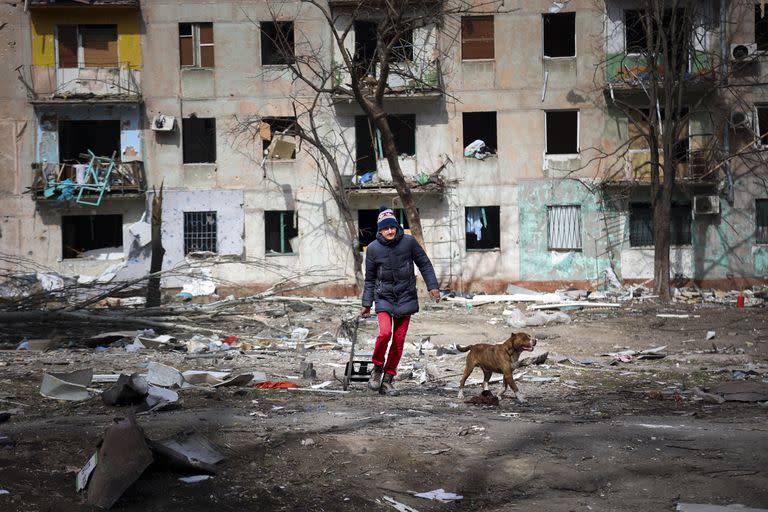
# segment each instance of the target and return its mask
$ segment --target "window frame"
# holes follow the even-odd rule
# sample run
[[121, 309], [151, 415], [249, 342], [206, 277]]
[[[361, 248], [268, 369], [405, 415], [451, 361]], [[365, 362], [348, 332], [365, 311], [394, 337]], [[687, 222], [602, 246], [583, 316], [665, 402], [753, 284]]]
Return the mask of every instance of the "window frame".
[[[650, 203], [635, 202], [637, 203], [630, 203], [628, 234], [629, 243], [631, 248], [648, 248], [655, 247], [655, 241], [653, 237], [653, 211]], [[692, 206], [689, 204], [673, 203], [670, 214], [670, 247], [692, 247]], [[642, 207], [647, 219], [638, 219], [645, 221], [649, 230], [650, 244], [637, 244], [633, 243], [633, 234], [632, 229], [633, 221], [632, 217], [635, 209]], [[683, 210], [687, 210], [687, 228], [683, 222], [683, 218], [675, 216], [675, 211], [679, 212]]]
[[[265, 236], [264, 240], [265, 244], [264, 249], [265, 256], [276, 256], [295, 255], [299, 253], [291, 246], [289, 240], [299, 236], [298, 223], [298, 214], [297, 210], [264, 210], [264, 232]], [[269, 245], [270, 238], [269, 229], [270, 223], [268, 219], [273, 217], [274, 214], [279, 214], [279, 231], [281, 247], [277, 250], [270, 248]], [[285, 222], [286, 217], [292, 218], [292, 225], [289, 227]], [[288, 233], [285, 232], [290, 229]]]
[[[755, 245], [768, 245], [768, 198], [755, 198]], [[763, 218], [764, 224], [760, 224], [761, 220], [761, 213]]]
[[[545, 128], [544, 133], [545, 137], [544, 144], [544, 151], [545, 157], [556, 157], [566, 155], [580, 155], [581, 151], [580, 144], [580, 109], [555, 109], [553, 110], [545, 110]], [[549, 114], [567, 113], [568, 112], [576, 112], [576, 127], [575, 140], [576, 152], [556, 152], [558, 153], [549, 152], [549, 135], [548, 131], [549, 121]]]
[[[754, 105], [755, 137], [755, 144], [758, 149], [768, 149], [768, 104], [758, 103]], [[765, 126], [761, 126], [761, 111], [763, 114], [763, 118]]]
[[[465, 206], [464, 213], [464, 225], [466, 226], [469, 221], [469, 210], [480, 210], [481, 215], [486, 215], [486, 225], [481, 227], [491, 232], [491, 223], [487, 221], [488, 209], [495, 213], [495, 219], [496, 225], [492, 231], [491, 242], [495, 242], [495, 245], [483, 244], [478, 245], [489, 245], [484, 247], [470, 247], [470, 237], [468, 236], [471, 232], [465, 228], [465, 241], [464, 248], [467, 253], [474, 252], [489, 252], [501, 250], [501, 209], [499, 205], [485, 205], [481, 206]], [[488, 238], [488, 232], [485, 237]]]
[[[62, 260], [80, 258], [77, 254], [81, 252], [76, 248], [67, 246], [67, 242], [83, 241], [82, 239], [74, 240], [69, 240], [66, 232], [73, 229], [81, 233], [103, 233], [103, 229], [96, 229], [94, 225], [95, 221], [105, 222], [109, 219], [117, 230], [112, 234], [114, 242], [119, 238], [120, 246], [106, 245], [93, 246], [88, 248], [83, 247], [83, 252], [114, 247], [119, 247], [124, 249], [125, 245], [123, 240], [124, 218], [123, 214], [76, 215], [61, 215], [59, 225], [61, 236], [61, 250]], [[77, 230], [78, 226], [77, 223], [89, 222], [91, 229], [85, 229]], [[91, 237], [90, 243], [95, 242], [94, 237]]]
[[[498, 111], [470, 111], [468, 112], [462, 112], [462, 139], [463, 143], [462, 148], [462, 155], [464, 149], [475, 140], [479, 139], [482, 140], [490, 151], [489, 156], [498, 154]], [[493, 119], [493, 128], [492, 139], [486, 140], [482, 137], [475, 137], [467, 138], [466, 133], [467, 117], [475, 116], [479, 119], [475, 123], [482, 120], [482, 116], [486, 116], [491, 117], [491, 114]], [[464, 156], [464, 158], [474, 158], [470, 157]], [[488, 144], [493, 141], [492, 145]]]
[[[198, 117], [186, 117], [182, 119], [182, 162], [184, 165], [195, 164], [215, 164], [217, 159], [217, 142], [216, 121], [215, 117], [206, 118]], [[193, 151], [193, 147], [186, 145], [194, 143], [191, 139], [194, 134], [187, 131], [193, 128], [189, 125], [194, 122], [211, 122], [212, 126], [207, 129], [212, 129], [210, 135], [212, 138], [211, 145], [211, 149], [213, 157], [212, 161], [202, 160], [192, 160]]]
[[[548, 60], [567, 59], [574, 59], [578, 56], [576, 24], [576, 12], [571, 12], [542, 13], [542, 54], [543, 58]], [[547, 55], [547, 19], [553, 19], [558, 17], [563, 18], [567, 16], [572, 19], [573, 55], [557, 55], [555, 56]]]
[[[548, 251], [583, 251], [583, 222], [582, 218], [581, 205], [577, 204], [554, 204], [547, 206], [547, 247]], [[565, 236], [561, 236], [563, 243], [556, 247], [553, 242], [553, 223], [557, 221], [566, 222], [571, 219], [564, 219], [570, 215], [575, 217], [577, 225], [575, 235], [572, 239], [578, 242], [569, 247], [564, 242], [571, 238]], [[573, 209], [577, 210], [575, 214], [569, 214], [568, 211]], [[553, 215], [553, 212], [563, 210], [562, 214]]]
[[[275, 128], [280, 131], [280, 127], [289, 124], [289, 123], [295, 125], [298, 121], [296, 117], [290, 116], [270, 116], [261, 118], [261, 122], [270, 126], [270, 139], [268, 141], [262, 137], [262, 157], [266, 160], [269, 149], [269, 147], [275, 139]], [[296, 161], [298, 149], [298, 144], [293, 153], [291, 158], [285, 159], [269, 159], [270, 162], [291, 162]], [[297, 140], [297, 130], [282, 130], [284, 131], [283, 135], [291, 137]], [[278, 124], [282, 126], [273, 127], [273, 124]]]
[[[183, 228], [182, 232], [183, 238], [183, 253], [185, 257], [189, 254], [195, 252], [211, 252], [218, 255], [218, 241], [219, 243], [218, 231], [219, 223], [218, 225], [217, 211], [213, 210], [211, 211], [184, 211], [182, 220], [183, 222]], [[213, 251], [209, 250], [191, 247], [191, 243], [196, 240], [206, 240], [202, 237], [212, 234], [210, 230], [204, 232], [188, 233], [188, 226], [194, 222], [193, 216], [201, 218], [206, 215], [213, 215], [214, 224], [213, 233]], [[193, 239], [193, 236], [198, 237]], [[210, 238], [207, 242], [210, 243]]]
[[[178, 22], [179, 46], [179, 59], [180, 67], [186, 69], [215, 69], [215, 43], [214, 26], [213, 22]], [[182, 38], [190, 38], [192, 41], [192, 64], [186, 64], [182, 62]], [[205, 43], [201, 42], [201, 27], [210, 25], [211, 37], [211, 43]], [[211, 59], [211, 65], [207, 66], [203, 64], [203, 55], [202, 48], [212, 48]], [[189, 26], [191, 29], [191, 35], [182, 35], [182, 26]]]
[[[114, 69], [120, 67], [120, 59], [118, 42], [119, 38], [118, 24], [107, 24], [90, 23], [86, 24], [60, 24], [56, 25], [55, 36], [56, 69]], [[114, 30], [114, 47], [115, 61], [108, 63], [98, 63], [95, 65], [88, 65], [85, 59], [86, 49], [84, 44], [85, 36], [89, 30], [103, 30], [107, 28]], [[74, 29], [74, 42], [76, 46], [74, 53], [76, 65], [63, 67], [61, 64], [62, 59], [61, 54], [62, 46], [61, 42], [62, 30], [65, 27], [69, 29]]]
[[[263, 21], [259, 23], [260, 49], [261, 67], [284, 67], [296, 63], [295, 24], [293, 21]], [[288, 26], [288, 32], [291, 46], [289, 55], [283, 55], [277, 43], [264, 29], [265, 24], [273, 27], [275, 35], [283, 27]], [[265, 62], [265, 58], [266, 50], [265, 41], [269, 43], [269, 47], [272, 51], [273, 59], [278, 58], [276, 62]]]
[[[768, 11], [764, 17], [760, 17], [760, 3], [755, 3], [754, 28], [754, 35], [755, 33], [754, 41], [757, 46], [758, 52], [768, 52]], [[759, 27], [762, 30], [758, 30]]]
[[[467, 61], [491, 61], [495, 60], [495, 19], [494, 15], [473, 15], [471, 16], [462, 16], [460, 21], [461, 53], [461, 58], [462, 62]], [[487, 22], [490, 21], [490, 36], [478, 37], [471, 38], [465, 36], [465, 32], [471, 29], [466, 26], [474, 22]], [[485, 50], [490, 50], [490, 55], [486, 55], [478, 57], [465, 57], [465, 49], [466, 43], [485, 43]]]

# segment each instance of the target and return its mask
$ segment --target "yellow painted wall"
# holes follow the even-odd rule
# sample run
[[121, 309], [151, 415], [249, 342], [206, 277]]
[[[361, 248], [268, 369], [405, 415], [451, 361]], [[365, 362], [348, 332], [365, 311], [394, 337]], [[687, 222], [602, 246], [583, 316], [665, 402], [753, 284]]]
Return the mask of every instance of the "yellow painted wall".
[[33, 66], [55, 66], [56, 62], [55, 29], [56, 25], [94, 24], [116, 24], [118, 33], [118, 60], [133, 69], [137, 69], [141, 67], [139, 11], [134, 9], [106, 8], [59, 8], [42, 11], [33, 11], [31, 17], [32, 27]]

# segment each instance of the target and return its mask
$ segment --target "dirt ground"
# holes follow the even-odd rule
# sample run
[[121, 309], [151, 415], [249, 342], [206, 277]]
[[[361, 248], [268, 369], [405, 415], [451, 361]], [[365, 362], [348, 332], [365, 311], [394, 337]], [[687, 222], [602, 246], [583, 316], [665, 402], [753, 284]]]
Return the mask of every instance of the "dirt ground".
[[[119, 511], [394, 510], [385, 496], [419, 511], [466, 510], [505, 511], [627, 511], [674, 510], [678, 501], [768, 508], [768, 408], [766, 404], [734, 402], [713, 405], [692, 399], [690, 390], [729, 381], [742, 370], [750, 380], [768, 379], [768, 327], [766, 309], [703, 305], [669, 306], [635, 303], [616, 310], [568, 311], [572, 323], [521, 329], [539, 338], [534, 355], [549, 352], [546, 364], [519, 369], [526, 404], [503, 396], [498, 407], [471, 405], [457, 399], [457, 385], [466, 354], [439, 354], [428, 346], [418, 349], [427, 338], [436, 347], [504, 340], [511, 330], [502, 320], [503, 303], [471, 308], [443, 303], [425, 306], [413, 319], [397, 385], [403, 395], [384, 398], [354, 383], [348, 393], [204, 387], [180, 390], [181, 407], [172, 411], [138, 414], [137, 421], [152, 440], [184, 430], [196, 430], [218, 445], [226, 456], [214, 478], [190, 485], [178, 480], [179, 475], [159, 470], [148, 470], [112, 508]], [[149, 350], [129, 353], [117, 346], [101, 352], [72, 343], [75, 332], [58, 326], [63, 348], [48, 353], [0, 350], [0, 410], [12, 413], [0, 430], [8, 439], [0, 454], [0, 511], [75, 511], [92, 509], [75, 490], [75, 475], [93, 453], [107, 426], [130, 411], [104, 405], [98, 396], [83, 402], [59, 402], [39, 395], [42, 372], [93, 368], [96, 374], [146, 372], [146, 362], [157, 361], [179, 368], [266, 372], [271, 381], [300, 375], [301, 361], [312, 362], [318, 374], [315, 382], [296, 380], [302, 386], [332, 380], [326, 390], [342, 391], [332, 372], [341, 375], [349, 352], [319, 347], [300, 353], [285, 343], [246, 352], [230, 351], [218, 358], [190, 358], [185, 352]], [[339, 316], [349, 308], [312, 304], [312, 309], [272, 319], [286, 332], [299, 325], [309, 329], [309, 339], [335, 340]], [[665, 346], [666, 358], [614, 364], [602, 353]], [[371, 350], [377, 324], [371, 320], [360, 323], [358, 350]], [[449, 503], [426, 500], [413, 494], [441, 488], [464, 497]], [[249, 337], [246, 315], [219, 326], [244, 340]], [[26, 335], [23, 325], [0, 329], [4, 341]], [[690, 318], [658, 318], [659, 312], [689, 314]], [[478, 394], [482, 387], [477, 383], [465, 390], [467, 399]], [[95, 325], [85, 329], [93, 334], [109, 330]], [[706, 331], [716, 331], [715, 339], [706, 340]], [[188, 340], [191, 333], [171, 333]], [[420, 384], [419, 375], [432, 376]], [[471, 375], [478, 383], [482, 372]]]

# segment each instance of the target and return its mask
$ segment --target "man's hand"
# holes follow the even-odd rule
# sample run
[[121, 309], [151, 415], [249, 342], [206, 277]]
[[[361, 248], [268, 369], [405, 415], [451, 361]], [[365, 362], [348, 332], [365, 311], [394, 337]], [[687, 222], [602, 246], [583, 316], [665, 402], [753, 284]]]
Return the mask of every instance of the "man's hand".
[[360, 314], [360, 316], [364, 318], [368, 318], [370, 316], [370, 312], [371, 308], [369, 307], [362, 307]]
[[431, 297], [435, 302], [439, 302], [441, 297], [440, 293], [438, 289], [433, 289], [428, 291]]

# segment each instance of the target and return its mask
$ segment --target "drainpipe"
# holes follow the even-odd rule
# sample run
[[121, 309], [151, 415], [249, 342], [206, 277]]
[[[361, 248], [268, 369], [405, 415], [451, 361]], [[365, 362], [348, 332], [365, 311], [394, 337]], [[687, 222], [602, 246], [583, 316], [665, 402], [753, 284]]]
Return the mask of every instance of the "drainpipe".
[[[727, 35], [727, 22], [728, 0], [720, 0], [720, 47], [723, 85], [727, 85], [728, 81], [729, 67], [729, 55]], [[731, 206], [734, 204], [734, 187], [730, 156], [730, 132], [728, 123], [724, 123], [723, 130], [723, 148], [726, 160], [724, 166], [724, 171], [726, 175], [727, 184], [726, 193], [726, 199]]]

